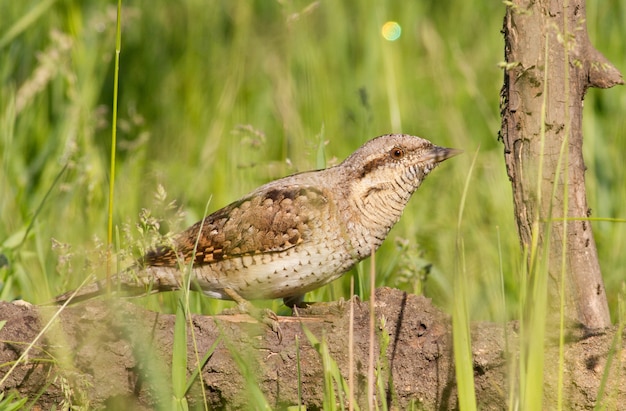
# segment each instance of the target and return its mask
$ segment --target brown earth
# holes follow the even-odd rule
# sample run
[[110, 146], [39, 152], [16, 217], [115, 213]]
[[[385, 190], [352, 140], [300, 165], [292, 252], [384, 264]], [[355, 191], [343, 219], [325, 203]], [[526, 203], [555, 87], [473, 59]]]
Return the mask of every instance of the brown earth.
[[[16, 391], [22, 397], [29, 397], [37, 410], [62, 405], [86, 405], [90, 409], [155, 409], [159, 400], [171, 398], [171, 363], [175, 316], [150, 312], [125, 300], [98, 300], [67, 307], [0, 386], [4, 392]], [[192, 316], [193, 332], [201, 359], [219, 337], [216, 349], [201, 370], [209, 408], [232, 409], [251, 408], [250, 384], [258, 387], [273, 408], [279, 409], [298, 404], [298, 363], [302, 403], [310, 410], [323, 408], [324, 374], [320, 352], [325, 346], [348, 382], [350, 302], [321, 305], [300, 313], [302, 317], [280, 317], [282, 341], [273, 332], [244, 315]], [[388, 288], [377, 289], [375, 363], [383, 367], [386, 400], [397, 409], [405, 409], [413, 403], [418, 409], [444, 410], [457, 408], [450, 319], [427, 299]], [[476, 395], [479, 408], [485, 410], [506, 409], [510, 387], [516, 384], [506, 378], [519, 375], [515, 368], [519, 344], [516, 322], [504, 326], [491, 323], [478, 323], [473, 326], [472, 341]], [[565, 409], [590, 409], [594, 406], [616, 328], [590, 333], [575, 328], [569, 333], [565, 348]], [[58, 307], [39, 307], [26, 304], [0, 302], [0, 319], [7, 322], [0, 332], [0, 378], [4, 378], [11, 367], [56, 311]], [[354, 298], [354, 380], [356, 401], [363, 408], [367, 408], [367, 380], [369, 341], [369, 303]], [[626, 399], [626, 347], [622, 338], [621, 347], [614, 357], [605, 392], [611, 399]], [[547, 341], [546, 355], [545, 408], [551, 410], [556, 404], [556, 379], [558, 348], [556, 341]], [[187, 397], [192, 407], [202, 405], [202, 388], [197, 378]], [[191, 332], [188, 328], [188, 376], [197, 368]], [[378, 360], [381, 332], [389, 337], [384, 359]], [[305, 327], [322, 343], [313, 347], [305, 333]], [[244, 368], [256, 381], [247, 380], [241, 375]], [[619, 403], [609, 403], [609, 409], [620, 409]]]

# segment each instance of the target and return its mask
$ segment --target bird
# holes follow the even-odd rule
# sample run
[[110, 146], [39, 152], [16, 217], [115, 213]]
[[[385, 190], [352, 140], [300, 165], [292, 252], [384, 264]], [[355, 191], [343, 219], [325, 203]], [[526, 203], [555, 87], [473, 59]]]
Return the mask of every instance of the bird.
[[[112, 289], [134, 295], [177, 290], [188, 287], [216, 299], [233, 300], [245, 311], [251, 310], [249, 300], [282, 298], [286, 306], [293, 307], [303, 302], [304, 295], [340, 277], [360, 261], [368, 257], [382, 244], [390, 230], [399, 220], [408, 201], [430, 172], [441, 162], [459, 154], [462, 150], [437, 146], [426, 139], [405, 134], [387, 134], [369, 140], [338, 165], [324, 169], [297, 173], [265, 184], [234, 202], [212, 213], [174, 237], [171, 243], [153, 248], [128, 268], [111, 277]], [[55, 297], [56, 304], [82, 301], [106, 293], [108, 288], [104, 279]]]

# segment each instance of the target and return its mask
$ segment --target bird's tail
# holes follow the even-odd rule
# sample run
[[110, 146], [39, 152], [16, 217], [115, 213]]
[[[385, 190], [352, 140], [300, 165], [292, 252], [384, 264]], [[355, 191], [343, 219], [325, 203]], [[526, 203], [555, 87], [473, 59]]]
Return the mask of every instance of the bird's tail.
[[53, 299], [53, 303], [59, 305], [67, 303], [76, 303], [87, 300], [109, 293], [109, 292], [126, 296], [138, 296], [151, 293], [144, 285], [139, 283], [132, 272], [134, 272], [131, 268], [124, 271], [112, 276], [109, 281], [105, 280], [100, 280], [85, 284], [76, 289], [57, 296]]

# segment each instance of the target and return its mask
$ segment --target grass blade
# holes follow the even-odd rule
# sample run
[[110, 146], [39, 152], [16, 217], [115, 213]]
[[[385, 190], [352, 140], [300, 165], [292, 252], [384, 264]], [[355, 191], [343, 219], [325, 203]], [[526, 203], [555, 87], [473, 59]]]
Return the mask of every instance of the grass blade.
[[172, 375], [173, 397], [173, 409], [180, 410], [187, 410], [188, 408], [185, 396], [187, 389], [187, 336], [185, 310], [182, 301], [179, 301], [176, 312], [172, 358]]
[[464, 208], [470, 181], [473, 172], [480, 147], [478, 148], [473, 158], [469, 169], [460, 203], [457, 226], [457, 268], [455, 273], [453, 307], [452, 312], [453, 340], [454, 358], [460, 409], [465, 410], [476, 410], [476, 403], [471, 342], [471, 337], [467, 298], [469, 289], [466, 283], [467, 280], [463, 239], [461, 235], [461, 226]]

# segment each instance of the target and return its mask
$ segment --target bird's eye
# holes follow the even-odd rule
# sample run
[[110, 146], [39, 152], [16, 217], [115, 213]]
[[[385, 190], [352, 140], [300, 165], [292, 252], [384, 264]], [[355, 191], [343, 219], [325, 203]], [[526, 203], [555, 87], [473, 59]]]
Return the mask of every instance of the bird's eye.
[[396, 159], [400, 159], [403, 157], [405, 153], [403, 149], [399, 147], [395, 147], [391, 149], [390, 154], [392, 158]]

